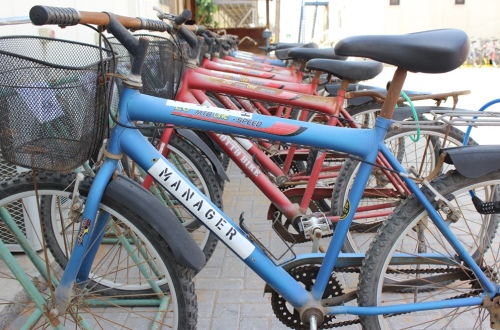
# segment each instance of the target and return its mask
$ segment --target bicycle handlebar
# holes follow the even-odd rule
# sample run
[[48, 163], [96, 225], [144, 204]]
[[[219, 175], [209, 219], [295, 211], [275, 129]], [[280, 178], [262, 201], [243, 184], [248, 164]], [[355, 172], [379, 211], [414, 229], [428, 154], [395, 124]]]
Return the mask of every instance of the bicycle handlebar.
[[[110, 14], [103, 12], [95, 12], [79, 11], [73, 8], [54, 7], [37, 5], [31, 8], [29, 16], [33, 24], [38, 26], [45, 25], [51, 25], [70, 26], [80, 24], [88, 24], [102, 26], [107, 26], [110, 22]], [[117, 21], [126, 28], [136, 30], [146, 30], [164, 32], [172, 28], [166, 23], [162, 21], [143, 18], [114, 15]]]
[[[131, 71], [132, 76], [140, 77], [149, 42], [146, 38], [135, 38], [128, 29], [135, 29], [133, 30], [145, 29], [162, 32], [172, 29], [169, 25], [163, 21], [140, 18], [135, 18], [115, 15], [111, 13], [93, 12], [78, 11], [72, 8], [67, 8], [43, 6], [38, 5], [31, 8], [29, 15], [31, 20], [34, 25], [47, 25], [51, 24], [63, 26], [70, 26], [80, 24], [88, 24], [101, 26], [105, 26], [109, 33], [113, 34], [120, 42], [133, 56], [133, 61]], [[137, 80], [139, 86], [140, 79], [132, 78]]]

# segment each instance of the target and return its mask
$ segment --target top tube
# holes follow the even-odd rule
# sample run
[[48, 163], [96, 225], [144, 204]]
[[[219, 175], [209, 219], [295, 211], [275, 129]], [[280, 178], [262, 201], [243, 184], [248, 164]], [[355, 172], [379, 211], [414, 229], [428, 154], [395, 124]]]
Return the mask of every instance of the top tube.
[[137, 91], [128, 88], [124, 88], [121, 101], [128, 105], [128, 118], [132, 121], [138, 120], [171, 124], [177, 126], [184, 126], [197, 129], [208, 130], [226, 134], [234, 134], [279, 141], [339, 151], [364, 157], [376, 146], [376, 136], [385, 136], [385, 131], [389, 126], [390, 121], [380, 119], [373, 129], [355, 129], [330, 126], [262, 115], [236, 111], [232, 111], [213, 107], [205, 107], [141, 94]]

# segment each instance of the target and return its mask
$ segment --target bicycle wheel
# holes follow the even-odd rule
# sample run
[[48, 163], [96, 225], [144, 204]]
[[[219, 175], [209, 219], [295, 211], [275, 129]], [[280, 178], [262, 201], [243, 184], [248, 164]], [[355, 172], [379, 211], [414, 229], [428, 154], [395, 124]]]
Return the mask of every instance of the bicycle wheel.
[[[109, 329], [121, 329], [133, 324], [150, 327], [171, 327], [175, 329], [194, 329], [196, 325], [196, 316], [197, 304], [194, 292], [193, 271], [187, 269], [176, 262], [167, 242], [143, 219], [127, 207], [105, 197], [102, 201], [99, 212], [108, 212], [111, 216], [105, 238], [100, 246], [92, 266], [88, 281], [75, 285], [73, 296], [66, 314], [59, 316], [59, 320], [65, 327], [80, 328], [84, 319], [92, 328]], [[5, 228], [8, 217], [24, 217], [25, 227], [36, 227], [41, 213], [42, 218], [48, 213], [58, 213], [65, 219], [69, 216], [79, 216], [70, 212], [73, 175], [62, 175], [50, 173], [41, 173], [35, 176], [37, 188], [35, 192], [31, 172], [0, 182], [0, 202], [2, 213], [2, 227]], [[21, 256], [19, 264], [38, 289], [38, 293], [45, 299], [49, 311], [55, 284], [52, 279], [58, 280], [62, 272], [61, 264], [66, 264], [66, 257], [62, 262], [50, 253], [54, 240], [44, 240], [54, 234], [42, 228], [43, 235], [37, 234], [34, 239], [43, 249], [35, 258], [41, 262], [44, 270], [49, 269], [52, 277], [45, 277], [42, 270], [38, 271]], [[8, 301], [9, 307], [8, 317], [16, 323], [35, 312], [30, 296], [21, 294]], [[86, 180], [80, 184], [80, 195], [85, 198], [91, 180]], [[5, 269], [0, 275], [11, 281], [14, 288], [16, 280], [9, 271]], [[40, 328], [48, 328], [47, 319], [41, 317], [35, 327]], [[37, 195], [42, 204], [39, 212], [37, 205]], [[47, 200], [58, 201], [47, 204]], [[48, 205], [57, 209], [49, 210]], [[166, 314], [164, 304], [168, 305]], [[68, 244], [67, 250], [71, 250]]]
[[[427, 213], [413, 195], [397, 208], [378, 233], [366, 255], [360, 276], [358, 302], [363, 306], [378, 306], [412, 302], [431, 301], [461, 297], [478, 297], [483, 293], [483, 289], [468, 267], [464, 265], [445, 239], [429, 219]], [[483, 201], [498, 201], [500, 196], [500, 172], [497, 171], [476, 179], [465, 178], [455, 171], [451, 171], [432, 182], [433, 187], [449, 200], [458, 213], [459, 219], [454, 219], [439, 211], [456, 237], [489, 277], [498, 283], [499, 261], [499, 247], [500, 239], [496, 233], [499, 221], [497, 214], [485, 215], [478, 214], [472, 203], [469, 191], [473, 190]], [[490, 319], [486, 310], [477, 306], [431, 311], [419, 314], [404, 314], [367, 317], [361, 317], [362, 324], [368, 329], [404, 328], [449, 329], [481, 329], [490, 328]], [[413, 254], [426, 253], [426, 257], [420, 259], [418, 264], [390, 265], [393, 254], [400, 252]], [[435, 197], [428, 189], [422, 189], [431, 201]], [[444, 210], [443, 203], [435, 202], [435, 207]], [[443, 259], [437, 261], [438, 257], [445, 257], [449, 264], [443, 264]]]
[[474, 67], [479, 68], [483, 65], [483, 55], [481, 51], [476, 50], [474, 54]]
[[[407, 197], [380, 169], [374, 168], [371, 174], [363, 196], [358, 207], [359, 219], [354, 221], [344, 245], [345, 252], [366, 252], [373, 236], [386, 218], [399, 203]], [[437, 162], [439, 149], [443, 148], [461, 145], [465, 133], [451, 126], [449, 130], [443, 124], [434, 128], [422, 128], [420, 140], [415, 142], [411, 139], [415, 133], [415, 129], [407, 128], [389, 132], [386, 137], [385, 143], [405, 168], [413, 167], [423, 177], [427, 176], [434, 168]], [[344, 164], [338, 176], [332, 198], [332, 206], [333, 214], [340, 215], [357, 173], [360, 162], [349, 158]], [[452, 168], [444, 164], [443, 171]], [[471, 138], [469, 144], [476, 144]]]
[[[211, 199], [213, 203], [222, 209], [222, 190], [212, 170], [209, 166], [207, 162], [197, 150], [189, 143], [173, 134], [168, 147], [170, 151], [167, 159], [188, 178], [204, 194]], [[166, 192], [163, 187], [155, 182], [153, 182], [149, 190], [170, 208], [191, 234], [205, 254], [207, 262], [215, 250], [218, 240], [216, 236], [205, 227], [190, 213], [179, 203]], [[124, 163], [130, 176], [139, 183], [143, 182], [146, 173], [136, 165], [124, 158]], [[67, 235], [73, 235], [73, 232], [68, 229]], [[150, 137], [153, 143], [155, 143], [154, 139]], [[75, 230], [79, 230], [76, 226]]]
[[498, 68], [500, 65], [500, 50], [495, 49], [491, 57], [491, 63], [493, 67]]

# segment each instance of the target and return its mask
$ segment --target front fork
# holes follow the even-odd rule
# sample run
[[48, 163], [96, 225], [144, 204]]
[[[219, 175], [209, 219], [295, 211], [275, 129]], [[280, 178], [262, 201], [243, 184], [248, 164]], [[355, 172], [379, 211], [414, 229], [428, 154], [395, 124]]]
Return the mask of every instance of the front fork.
[[75, 244], [68, 261], [66, 268], [54, 293], [55, 301], [55, 307], [60, 315], [65, 313], [71, 301], [74, 283], [80, 283], [83, 285], [87, 284], [92, 263], [96, 253], [104, 234], [104, 229], [110, 217], [109, 213], [105, 212], [101, 212], [96, 220], [99, 205], [106, 187], [116, 168], [117, 160], [107, 158], [100, 169], [91, 187], [85, 206], [82, 219]]

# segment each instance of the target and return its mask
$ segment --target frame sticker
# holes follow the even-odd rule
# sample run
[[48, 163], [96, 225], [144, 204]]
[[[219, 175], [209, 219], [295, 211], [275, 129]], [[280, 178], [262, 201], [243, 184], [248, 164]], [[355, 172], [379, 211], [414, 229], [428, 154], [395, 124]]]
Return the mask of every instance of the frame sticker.
[[242, 111], [226, 110], [219, 108], [211, 106], [199, 105], [190, 104], [172, 100], [167, 100], [166, 103], [167, 106], [173, 106], [175, 111], [179, 111], [188, 112], [191, 110], [195, 110], [199, 114], [203, 114], [204, 116], [228, 120], [230, 116], [251, 119], [253, 114], [248, 112]]
[[342, 212], [340, 216], [340, 220], [344, 220], [349, 215], [351, 208], [350, 202], [351, 201], [347, 200], [344, 205], [342, 211]]
[[201, 221], [234, 251], [239, 256], [244, 260], [254, 251], [255, 246], [245, 237], [231, 224], [210, 204], [206, 202], [202, 195], [193, 189], [191, 185], [184, 181], [175, 169], [174, 169], [162, 159], [159, 159], [148, 171], [166, 190], [178, 200], [194, 215]]
[[78, 245], [82, 245], [84, 237], [88, 234], [91, 221], [90, 219], [83, 219], [77, 236], [77, 243]]

